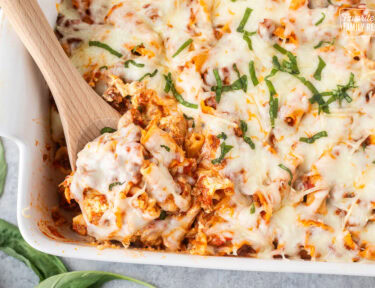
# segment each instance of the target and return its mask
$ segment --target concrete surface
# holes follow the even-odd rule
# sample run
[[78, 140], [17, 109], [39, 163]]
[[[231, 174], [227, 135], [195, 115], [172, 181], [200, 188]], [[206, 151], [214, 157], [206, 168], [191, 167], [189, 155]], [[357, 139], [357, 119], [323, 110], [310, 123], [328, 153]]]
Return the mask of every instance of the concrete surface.
[[[143, 265], [123, 264], [62, 258], [70, 270], [95, 270], [108, 271], [119, 273], [137, 278], [153, 284], [159, 288], [174, 287], [172, 288], [187, 287], [212, 288], [235, 288], [244, 287], [249, 288], [254, 287], [258, 288], [279, 287], [301, 287], [305, 288], [309, 287], [330, 288], [375, 287], [375, 278], [365, 277], [357, 277], [321, 275], [274, 273], [246, 272], [201, 269], [181, 268]], [[11, 140], [2, 139], [5, 146], [6, 158], [8, 165], [8, 173], [4, 195], [0, 199], [0, 217], [15, 224], [16, 222], [16, 201], [17, 185], [18, 163], [18, 150], [15, 144]], [[34, 287], [38, 282], [37, 276], [22, 263], [0, 252], [0, 288], [25, 288]], [[103, 286], [107, 288], [126, 287], [142, 287], [125, 281], [114, 281]]]

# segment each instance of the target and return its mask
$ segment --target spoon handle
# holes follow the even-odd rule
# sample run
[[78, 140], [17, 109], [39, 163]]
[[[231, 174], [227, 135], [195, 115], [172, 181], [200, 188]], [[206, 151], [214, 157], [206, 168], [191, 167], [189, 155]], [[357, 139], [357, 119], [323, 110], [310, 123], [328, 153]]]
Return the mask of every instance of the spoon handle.
[[[112, 126], [119, 118], [119, 113], [112, 108], [100, 97], [91, 88], [85, 81], [66, 55], [38, 4], [36, 0], [0, 0], [0, 4], [7, 18], [23, 43], [35, 61], [43, 75], [51, 91], [57, 105], [61, 118], [67, 143], [70, 159], [73, 166], [76, 158], [76, 153], [83, 147], [81, 142], [87, 142], [99, 135], [99, 131], [111, 117]], [[108, 120], [98, 121], [100, 117]]]

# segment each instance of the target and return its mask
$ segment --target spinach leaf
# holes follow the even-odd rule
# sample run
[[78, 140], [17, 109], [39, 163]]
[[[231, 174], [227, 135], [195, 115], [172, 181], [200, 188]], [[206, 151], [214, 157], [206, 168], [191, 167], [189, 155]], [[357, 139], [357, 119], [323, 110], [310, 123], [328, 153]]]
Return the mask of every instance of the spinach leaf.
[[1, 140], [0, 141], [0, 196], [3, 194], [4, 190], [5, 182], [7, 171], [7, 164], [5, 160], [5, 154], [3, 146]]
[[21, 261], [35, 272], [41, 281], [58, 274], [67, 272], [67, 268], [65, 266], [58, 257], [50, 255], [40, 252], [29, 245], [22, 237], [17, 227], [16, 226], [1, 219], [0, 220], [0, 250], [9, 255]]
[[74, 271], [56, 275], [47, 279], [42, 282], [34, 288], [100, 288], [103, 284], [112, 280], [126, 280], [137, 283], [150, 288], [155, 288], [155, 286], [136, 279], [118, 274], [106, 272], [96, 271]]

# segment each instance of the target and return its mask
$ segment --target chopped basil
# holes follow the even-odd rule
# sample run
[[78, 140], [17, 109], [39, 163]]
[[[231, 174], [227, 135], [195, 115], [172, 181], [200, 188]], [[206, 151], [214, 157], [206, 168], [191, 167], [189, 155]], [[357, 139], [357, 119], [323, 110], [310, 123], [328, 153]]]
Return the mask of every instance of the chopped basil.
[[288, 181], [288, 185], [291, 186], [292, 178], [293, 180], [293, 175], [290, 169], [284, 165], [282, 164], [277, 165], [282, 169], [288, 172], [290, 176], [290, 180]]
[[241, 76], [236, 64], [233, 64], [233, 68], [236, 73], [241, 84], [241, 89], [245, 92], [247, 92], [247, 78], [244, 74], [245, 77]]
[[247, 123], [245, 121], [241, 120], [240, 121], [240, 128], [242, 132], [243, 139], [251, 148], [252, 149], [254, 150], [255, 149], [255, 145], [251, 138], [245, 135], [248, 129]]
[[176, 57], [179, 54], [193, 42], [193, 41], [191, 38], [189, 39], [183, 43], [173, 55], [172, 58]]
[[247, 124], [244, 120], [240, 120], [240, 128], [244, 136], [246, 132], [247, 132], [248, 128]]
[[260, 83], [259, 82], [256, 76], [255, 67], [254, 61], [250, 61], [249, 65], [249, 69], [250, 77], [254, 86], [256, 86]]
[[347, 91], [353, 88], [356, 88], [355, 84], [354, 75], [355, 74], [351, 73], [350, 76], [348, 83], [345, 85], [337, 85], [336, 89], [330, 92], [326, 92], [325, 91], [324, 96], [331, 96], [327, 101], [327, 105], [335, 101], [338, 101], [340, 106], [341, 106], [343, 100], [345, 100], [349, 103], [352, 102], [352, 98], [348, 95]]
[[160, 147], [164, 148], [166, 151], [170, 152], [170, 147], [169, 147], [165, 145], [160, 145]]
[[98, 68], [100, 69], [98, 70], [106, 69], [104, 70], [108, 70], [108, 66], [102, 66]]
[[116, 132], [116, 129], [114, 129], [110, 127], [105, 127], [101, 129], [100, 132], [102, 134], [107, 133], [111, 133]]
[[216, 92], [216, 96], [215, 98], [217, 103], [219, 103], [221, 99], [222, 89], [222, 81], [220, 77], [219, 73], [217, 69], [214, 69], [213, 71], [216, 81], [217, 84], [215, 94]]
[[324, 96], [324, 93], [320, 93], [312, 83], [304, 78], [305, 77], [298, 76], [294, 76], [298, 79], [312, 92], [313, 95], [310, 99], [309, 97], [309, 101], [311, 104], [318, 103], [319, 109], [319, 113], [322, 111], [326, 113], [329, 113], [329, 108], [327, 104], [324, 100], [322, 96]]
[[322, 14], [322, 18], [321, 16], [320, 20], [318, 20], [315, 24], [315, 26], [317, 26], [321, 24], [325, 19], [326, 16], [323, 12]]
[[124, 64], [125, 68], [129, 68], [129, 64], [131, 64], [137, 67], [141, 68], [145, 66], [145, 65], [141, 63], [137, 63], [133, 60], [127, 60]]
[[323, 69], [325, 68], [326, 64], [323, 59], [319, 56], [318, 55], [319, 61], [318, 66], [313, 76], [315, 79], [320, 81], [321, 79], [321, 74]]
[[275, 68], [280, 71], [289, 73], [290, 74], [299, 74], [300, 72], [297, 63], [297, 57], [290, 52], [279, 45], [275, 44], [273, 47], [282, 54], [287, 56], [289, 60], [290, 61], [284, 60], [280, 63], [276, 56], [273, 56], [272, 61], [274, 65], [274, 69]]
[[251, 50], [252, 52], [253, 48], [252, 45], [252, 41], [250, 37], [251, 36], [255, 35], [256, 33], [257, 32], [252, 32], [244, 31], [243, 36], [243, 38], [247, 43], [249, 50]]
[[333, 41], [320, 41], [320, 42], [312, 48], [317, 49], [321, 47], [325, 44], [328, 44], [328, 46], [333, 45], [334, 45], [335, 41], [335, 39], [331, 40]]
[[217, 138], [225, 140], [227, 139], [227, 135], [223, 132], [221, 132], [221, 133], [217, 135]]
[[266, 79], [273, 76], [279, 71], [288, 73], [293, 76], [299, 80], [310, 90], [313, 95], [309, 100], [311, 104], [318, 103], [319, 107], [319, 112], [324, 111], [325, 113], [329, 113], [329, 109], [327, 104], [322, 97], [324, 93], [320, 93], [310, 81], [303, 77], [298, 75], [299, 71], [296, 57], [288, 51], [281, 47], [280, 48], [286, 51], [282, 53], [287, 55], [290, 60], [289, 62], [285, 60], [281, 64], [275, 55], [272, 60], [274, 65], [274, 67], [270, 75], [267, 76]]
[[[275, 69], [284, 72], [294, 75], [299, 74], [300, 72], [297, 63], [297, 59], [295, 55], [276, 44], [275, 43], [274, 47], [276, 46], [284, 50], [282, 54], [286, 55], [288, 57], [289, 61], [285, 60], [284, 59], [280, 65], [280, 63], [277, 57], [278, 56], [273, 56], [272, 61]], [[280, 51], [279, 49], [276, 50]]]
[[214, 164], [218, 164], [222, 162], [226, 154], [230, 152], [229, 151], [234, 147], [230, 145], [226, 145], [225, 142], [222, 142], [220, 146], [221, 150], [221, 152], [219, 157], [211, 161], [213, 165]]
[[152, 78], [153, 77], [157, 74], [158, 70], [159, 69], [155, 69], [152, 73], [147, 73], [142, 76], [138, 81], [140, 82], [144, 79], [149, 76], [150, 77]]
[[93, 46], [101, 48], [106, 50], [110, 53], [120, 58], [123, 56], [121, 53], [115, 50], [108, 45], [99, 41], [89, 41], [89, 46], [91, 47]]
[[304, 142], [310, 144], [314, 143], [317, 139], [324, 137], [328, 137], [328, 133], [326, 131], [322, 131], [317, 133], [311, 137], [307, 138], [305, 137], [301, 137], [299, 140], [299, 141]]
[[122, 185], [126, 182], [113, 182], [115, 183], [111, 183], [109, 186], [109, 191], [112, 191], [113, 187], [120, 185]]
[[131, 52], [132, 54], [137, 56], [141, 56], [141, 55], [138, 51], [137, 53], [138, 48], [143, 47], [145, 46], [143, 45], [145, 44], [141, 43], [137, 45], [131, 49]]
[[164, 90], [167, 94], [170, 90], [171, 91], [176, 100], [182, 105], [186, 107], [194, 109], [198, 109], [198, 106], [199, 105], [188, 102], [183, 99], [182, 95], [179, 94], [174, 85], [173, 82], [171, 73], [168, 73], [168, 75], [164, 75], [164, 77], [166, 81], [166, 85]]
[[270, 94], [269, 101], [269, 113], [271, 121], [271, 125], [273, 129], [275, 126], [275, 119], [277, 118], [278, 110], [278, 98], [274, 97], [277, 94], [273, 85], [271, 81], [267, 79], [265, 79], [266, 84], [268, 88]]
[[256, 209], [254, 203], [252, 203], [250, 207], [250, 214], [254, 214]]
[[162, 210], [161, 210], [159, 218], [159, 220], [164, 220], [167, 216], [167, 215], [166, 211]]
[[190, 117], [183, 113], [184, 118], [187, 120], [192, 120], [193, 121], [192, 126], [192, 128], [195, 128], [195, 122], [193, 117]]
[[230, 85], [223, 86], [223, 89], [222, 87], [223, 92], [233, 91], [235, 90], [239, 90], [241, 89], [245, 91], [247, 90], [247, 77], [248, 76], [244, 75], [235, 81]]
[[285, 55], [286, 55], [288, 51], [282, 47], [278, 44], [274, 44], [273, 47], [282, 54]]
[[243, 137], [243, 138], [246, 144], [247, 143], [253, 151], [255, 149], [255, 145], [251, 138], [247, 136]]
[[229, 85], [222, 86], [222, 82], [219, 76], [217, 69], [214, 70], [214, 74], [217, 82], [217, 86], [212, 87], [211, 90], [216, 92], [216, 102], [219, 103], [218, 100], [220, 101], [222, 93], [223, 92], [238, 90], [242, 89], [245, 93], [247, 90], [247, 85], [248, 81], [247, 80], [247, 76], [245, 75], [240, 76], [240, 74], [236, 64], [233, 64], [233, 68], [237, 74], [239, 78]]
[[241, 32], [240, 33], [244, 32], [244, 28], [249, 18], [251, 13], [253, 10], [250, 8], [246, 8], [245, 12], [244, 13], [243, 17], [237, 29], [237, 32]]

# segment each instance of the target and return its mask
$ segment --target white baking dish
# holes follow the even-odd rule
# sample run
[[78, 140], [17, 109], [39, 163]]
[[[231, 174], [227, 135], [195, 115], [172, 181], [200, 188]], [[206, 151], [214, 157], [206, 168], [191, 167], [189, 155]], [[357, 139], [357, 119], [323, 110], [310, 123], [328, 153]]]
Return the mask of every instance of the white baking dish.
[[[50, 153], [46, 147], [51, 143], [49, 137], [48, 114], [49, 108], [48, 89], [36, 67], [18, 39], [12, 31], [6, 20], [2, 19], [0, 10], [0, 135], [15, 140], [20, 150], [20, 163], [17, 213], [19, 226], [23, 236], [27, 242], [35, 248], [47, 253], [63, 256], [105, 261], [194, 267], [245, 270], [337, 274], [360, 275], [375, 276], [375, 266], [371, 264], [347, 263], [331, 263], [279, 260], [262, 260], [247, 258], [221, 257], [207, 257], [168, 253], [150, 252], [127, 249], [107, 249], [101, 250], [78, 241], [67, 241], [72, 237], [68, 230], [59, 232], [66, 238], [62, 240], [49, 238], [40, 229], [42, 223], [44, 228], [51, 221], [50, 216], [51, 208], [57, 204], [56, 184], [62, 179], [52, 168], [50, 161], [43, 161]], [[39, 0], [41, 5], [51, 24], [55, 21], [57, 12], [54, 1], [50, 0]]]

